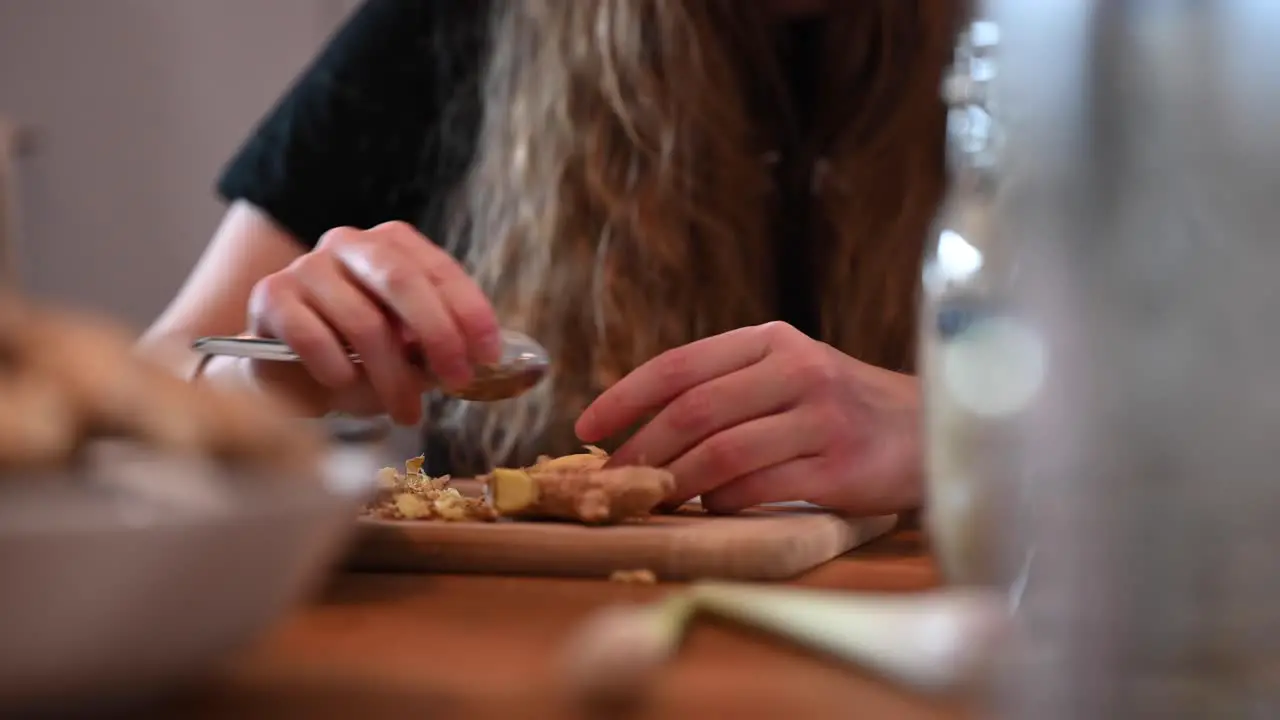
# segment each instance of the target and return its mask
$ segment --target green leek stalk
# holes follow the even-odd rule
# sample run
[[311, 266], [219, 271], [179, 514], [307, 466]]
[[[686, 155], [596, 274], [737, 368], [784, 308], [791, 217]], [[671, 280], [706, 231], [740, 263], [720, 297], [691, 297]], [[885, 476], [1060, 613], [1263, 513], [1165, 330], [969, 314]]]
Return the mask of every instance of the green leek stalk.
[[913, 689], [935, 692], [953, 690], [974, 680], [987, 671], [1000, 631], [1004, 626], [1007, 605], [1002, 595], [971, 591], [949, 590], [917, 595], [878, 594], [731, 583], [696, 584], [689, 593], [698, 611], [707, 612], [780, 636], [798, 644], [859, 665]]

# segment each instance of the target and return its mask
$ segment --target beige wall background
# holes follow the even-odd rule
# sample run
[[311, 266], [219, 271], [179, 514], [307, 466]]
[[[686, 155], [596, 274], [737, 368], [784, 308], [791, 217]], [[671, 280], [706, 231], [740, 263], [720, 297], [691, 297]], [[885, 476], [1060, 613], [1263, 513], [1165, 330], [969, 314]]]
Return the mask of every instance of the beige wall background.
[[0, 114], [24, 128], [32, 141], [16, 163], [19, 203], [11, 250], [16, 272], [24, 288], [33, 294], [94, 307], [140, 327], [150, 322], [172, 295], [204, 245], [222, 210], [211, 189], [217, 172], [257, 120], [317, 50], [357, 0], [0, 0]]
[[[20, 282], [30, 294], [96, 308], [142, 329], [161, 311], [201, 252], [223, 209], [212, 189], [218, 171], [262, 115], [360, 0], [0, 0], [0, 115], [20, 124], [31, 141], [16, 162], [19, 200], [11, 257]], [[412, 429], [396, 429], [391, 440], [391, 457], [417, 454], [417, 435]]]

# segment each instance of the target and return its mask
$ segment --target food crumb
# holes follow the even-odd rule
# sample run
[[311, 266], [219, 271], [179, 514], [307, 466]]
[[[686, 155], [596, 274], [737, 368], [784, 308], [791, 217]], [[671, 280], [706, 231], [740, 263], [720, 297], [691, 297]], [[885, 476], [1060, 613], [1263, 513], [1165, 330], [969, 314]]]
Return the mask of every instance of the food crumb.
[[365, 514], [387, 520], [421, 520], [455, 522], [493, 522], [497, 515], [484, 499], [464, 497], [457, 489], [449, 486], [449, 476], [431, 477], [422, 472], [423, 458], [417, 457], [405, 462], [405, 472], [401, 473], [392, 468], [383, 468], [378, 474], [379, 493], [377, 498], [365, 508]]
[[635, 570], [618, 570], [613, 572], [610, 576], [610, 581], [632, 584], [640, 584], [649, 585], [656, 584], [657, 580], [655, 573], [647, 569], [639, 569]]

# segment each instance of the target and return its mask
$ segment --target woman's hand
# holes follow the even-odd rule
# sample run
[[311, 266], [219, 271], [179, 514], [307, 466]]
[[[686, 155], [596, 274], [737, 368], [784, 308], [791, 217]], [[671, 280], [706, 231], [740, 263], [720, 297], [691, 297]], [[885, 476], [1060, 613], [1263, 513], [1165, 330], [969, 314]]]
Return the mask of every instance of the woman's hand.
[[[447, 387], [458, 387], [470, 381], [472, 362], [497, 362], [501, 353], [499, 329], [493, 309], [481, 290], [454, 259], [407, 224], [393, 221], [366, 231], [340, 227], [325, 234], [315, 248], [283, 270], [262, 279], [253, 289], [249, 304], [249, 330], [255, 334], [282, 339], [301, 356], [302, 365], [255, 361], [251, 365], [255, 378], [274, 386], [308, 407], [366, 413], [386, 412], [403, 425], [417, 423], [421, 413], [421, 395], [427, 388], [428, 379], [407, 360], [409, 347], [420, 349], [434, 375]], [[349, 360], [346, 345], [362, 356], [359, 366]]]
[[651, 419], [612, 456], [611, 465], [646, 464], [669, 468], [676, 477], [677, 489], [669, 504], [674, 506], [700, 495], [705, 508], [714, 512], [733, 512], [763, 503], [802, 500], [846, 511], [870, 514], [898, 511], [916, 506], [922, 497], [918, 383], [914, 378], [864, 364], [806, 336], [782, 322], [731, 331], [669, 351], [644, 364], [601, 395], [581, 416], [575, 429], [583, 442], [598, 442], [652, 415]]

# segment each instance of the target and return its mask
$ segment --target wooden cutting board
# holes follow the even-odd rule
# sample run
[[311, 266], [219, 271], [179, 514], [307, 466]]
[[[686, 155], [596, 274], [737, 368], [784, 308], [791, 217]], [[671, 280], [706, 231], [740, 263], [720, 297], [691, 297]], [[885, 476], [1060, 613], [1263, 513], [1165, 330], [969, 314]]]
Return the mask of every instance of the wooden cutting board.
[[603, 527], [585, 527], [577, 524], [542, 522], [454, 523], [363, 519], [348, 564], [354, 570], [509, 574], [605, 577], [618, 570], [650, 570], [661, 580], [690, 580], [708, 578], [743, 580], [778, 580], [796, 576], [890, 531], [897, 517], [847, 518], [808, 506], [791, 505], [762, 508], [734, 516], [712, 516], [693, 504], [675, 514], [654, 517], [643, 523]]

